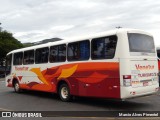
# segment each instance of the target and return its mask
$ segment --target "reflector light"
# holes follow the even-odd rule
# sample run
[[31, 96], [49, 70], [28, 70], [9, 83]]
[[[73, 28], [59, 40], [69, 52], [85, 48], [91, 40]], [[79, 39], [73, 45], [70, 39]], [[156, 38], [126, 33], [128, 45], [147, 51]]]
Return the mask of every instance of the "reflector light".
[[123, 75], [123, 85], [127, 87], [127, 86], [131, 86], [131, 75]]
[[131, 79], [131, 75], [123, 75], [123, 79]]
[[134, 91], [132, 92], [130, 92], [130, 94], [135, 95], [137, 93]]

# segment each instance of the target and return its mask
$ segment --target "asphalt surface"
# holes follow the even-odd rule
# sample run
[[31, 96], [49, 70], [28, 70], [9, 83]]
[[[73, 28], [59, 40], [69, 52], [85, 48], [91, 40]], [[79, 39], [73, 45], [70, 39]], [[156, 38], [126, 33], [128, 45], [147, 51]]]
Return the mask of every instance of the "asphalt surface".
[[[144, 97], [136, 98], [125, 101], [110, 100], [102, 99], [84, 98], [78, 97], [80, 98], [75, 98], [75, 100], [71, 102], [63, 102], [59, 99], [58, 95], [49, 93], [30, 91], [26, 91], [22, 93], [19, 94], [14, 92], [13, 88], [9, 88], [5, 86], [5, 83], [2, 78], [0, 81], [0, 111], [160, 111], [160, 91], [155, 95]], [[95, 117], [94, 117], [86, 118], [88, 119], [99, 119]], [[78, 118], [70, 117], [73, 119], [80, 119], [82, 118]], [[62, 118], [57, 118], [60, 119], [64, 119]], [[101, 119], [103, 118], [98, 118]]]

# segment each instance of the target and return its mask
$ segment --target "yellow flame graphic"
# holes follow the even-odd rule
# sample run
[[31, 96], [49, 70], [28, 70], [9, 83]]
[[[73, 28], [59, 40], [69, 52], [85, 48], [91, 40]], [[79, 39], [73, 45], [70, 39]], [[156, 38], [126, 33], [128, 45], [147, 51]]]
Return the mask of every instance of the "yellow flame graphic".
[[58, 80], [61, 78], [67, 78], [71, 76], [76, 70], [78, 66], [79, 65], [74, 65], [74, 66], [68, 69], [62, 69], [62, 71], [59, 77], [58, 76]]
[[49, 85], [48, 83], [42, 74], [40, 70], [40, 68], [34, 68], [30, 69], [30, 71], [34, 72], [43, 83]]

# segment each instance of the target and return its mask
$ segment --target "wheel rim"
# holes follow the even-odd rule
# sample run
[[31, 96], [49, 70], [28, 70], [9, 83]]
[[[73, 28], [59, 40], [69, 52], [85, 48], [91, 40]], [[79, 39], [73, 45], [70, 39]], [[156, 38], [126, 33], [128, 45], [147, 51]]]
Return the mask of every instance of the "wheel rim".
[[17, 83], [15, 83], [15, 90], [16, 92], [19, 91], [19, 84]]
[[67, 87], [63, 87], [61, 90], [61, 94], [62, 98], [66, 99], [68, 96], [68, 92], [69, 94]]

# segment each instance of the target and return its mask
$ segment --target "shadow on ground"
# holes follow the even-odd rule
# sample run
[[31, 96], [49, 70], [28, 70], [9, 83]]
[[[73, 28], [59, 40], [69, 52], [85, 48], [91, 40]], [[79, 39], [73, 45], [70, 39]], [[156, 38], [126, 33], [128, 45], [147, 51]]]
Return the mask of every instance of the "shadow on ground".
[[[77, 105], [75, 104], [82, 105], [92, 106], [104, 109], [107, 111], [137, 111], [135, 110], [142, 111], [147, 110], [147, 109], [152, 107], [152, 104], [145, 103], [145, 101], [140, 98], [136, 99], [137, 98], [124, 101], [111, 99], [106, 99], [92, 98], [78, 97], [74, 97], [74, 99], [68, 104]], [[61, 101], [58, 95], [56, 94], [48, 93], [44, 92], [30, 91], [26, 91], [26, 90], [19, 94], [20, 95], [28, 97], [27, 96], [37, 97], [41, 99], [44, 98], [42, 99], [47, 99], [55, 101], [59, 103], [60, 101], [61, 103]], [[12, 92], [9, 93], [15, 94], [16, 94], [16, 93], [12, 91]], [[95, 111], [95, 109], [92, 110]]]

